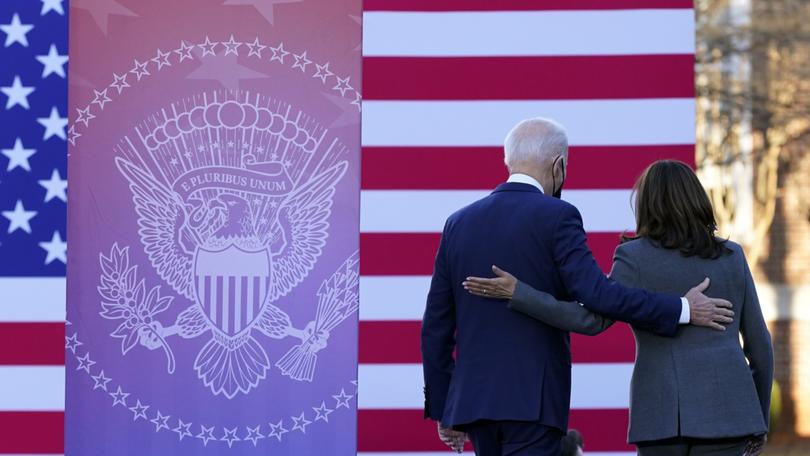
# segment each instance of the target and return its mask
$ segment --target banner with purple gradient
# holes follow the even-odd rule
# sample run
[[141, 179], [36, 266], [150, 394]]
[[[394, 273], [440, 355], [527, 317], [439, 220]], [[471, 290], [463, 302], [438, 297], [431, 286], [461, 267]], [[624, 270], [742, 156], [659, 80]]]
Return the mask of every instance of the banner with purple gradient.
[[74, 0], [71, 4], [70, 50], [69, 221], [66, 432], [66, 456], [105, 454], [132, 455], [356, 455], [356, 434], [360, 97], [360, 0]]

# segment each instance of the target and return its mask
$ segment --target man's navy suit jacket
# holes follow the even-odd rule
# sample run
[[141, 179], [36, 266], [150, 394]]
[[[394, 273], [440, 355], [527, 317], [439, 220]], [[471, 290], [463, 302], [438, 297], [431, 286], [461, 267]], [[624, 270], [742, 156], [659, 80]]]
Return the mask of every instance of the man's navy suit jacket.
[[597, 265], [588, 247], [580, 214], [572, 204], [545, 195], [535, 187], [521, 183], [506, 183], [499, 186], [492, 194], [453, 214], [446, 222], [437, 256], [423, 321], [422, 348], [426, 398], [425, 415], [446, 425], [460, 425], [482, 420], [505, 420], [534, 421], [563, 430], [567, 429], [571, 384], [570, 334], [509, 309], [506, 301], [480, 298], [465, 292], [461, 283], [469, 276], [492, 277], [491, 265], [497, 265], [538, 290], [545, 291], [562, 300], [578, 301], [592, 311], [667, 335], [675, 334], [682, 307], [680, 297], [651, 294], [645, 291], [626, 288], [608, 279]]

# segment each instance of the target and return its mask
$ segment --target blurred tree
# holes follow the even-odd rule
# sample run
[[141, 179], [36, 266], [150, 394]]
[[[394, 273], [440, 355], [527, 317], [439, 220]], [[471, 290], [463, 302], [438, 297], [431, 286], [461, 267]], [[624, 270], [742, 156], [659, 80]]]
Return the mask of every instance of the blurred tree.
[[810, 0], [695, 0], [697, 36], [696, 47], [697, 161], [700, 174], [713, 202], [721, 233], [743, 244], [758, 283], [761, 304], [767, 311], [775, 352], [775, 379], [779, 382], [782, 401], [775, 438], [789, 441], [801, 436], [810, 437], [810, 357], [808, 352], [810, 328], [805, 296], [810, 296], [810, 277], [807, 273], [810, 255], [810, 155], [806, 151], [810, 145]]
[[[740, 240], [746, 248], [749, 261], [753, 266], [758, 264], [767, 246], [767, 237], [776, 213], [781, 174], [793, 154], [804, 154], [802, 147], [788, 147], [810, 139], [810, 5], [807, 0], [696, 0], [697, 30], [696, 56], [697, 64], [697, 163], [703, 177], [707, 181], [722, 233]], [[804, 208], [810, 221], [810, 195], [805, 195]]]

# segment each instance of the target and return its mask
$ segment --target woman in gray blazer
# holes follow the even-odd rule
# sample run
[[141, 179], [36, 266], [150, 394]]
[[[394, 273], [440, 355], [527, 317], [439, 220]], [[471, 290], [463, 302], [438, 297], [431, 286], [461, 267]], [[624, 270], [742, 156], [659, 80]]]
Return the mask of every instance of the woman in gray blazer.
[[[706, 294], [733, 302], [735, 320], [721, 331], [689, 325], [681, 326], [675, 338], [662, 337], [641, 327], [632, 327], [636, 343], [636, 360], [631, 382], [629, 442], [636, 444], [640, 455], [736, 455], [761, 453], [767, 434], [773, 369], [773, 354], [770, 336], [764, 321], [750, 271], [740, 245], [715, 237], [716, 223], [708, 196], [690, 167], [678, 161], [659, 161], [650, 166], [636, 182], [636, 236], [626, 237], [615, 253], [611, 278], [623, 285], [681, 296], [701, 279], [710, 278], [711, 284]], [[588, 311], [578, 303], [559, 301], [547, 293], [531, 288], [507, 272], [493, 267], [497, 277], [489, 279], [472, 277], [464, 283], [468, 291], [479, 296], [508, 300], [511, 308], [564, 330], [593, 335], [606, 330], [614, 321]]]

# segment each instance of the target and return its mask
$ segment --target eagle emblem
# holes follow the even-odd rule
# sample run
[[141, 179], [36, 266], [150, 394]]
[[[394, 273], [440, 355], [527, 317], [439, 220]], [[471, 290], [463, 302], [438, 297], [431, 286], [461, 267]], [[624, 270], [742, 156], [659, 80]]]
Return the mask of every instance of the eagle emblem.
[[[357, 311], [357, 254], [352, 255], [318, 290], [316, 316], [305, 327], [295, 327], [289, 315], [276, 304], [307, 277], [320, 257], [329, 234], [329, 219], [337, 186], [347, 172], [346, 149], [336, 141], [325, 141], [326, 133], [300, 114], [294, 116], [280, 103], [235, 97], [220, 101], [216, 95], [211, 99], [207, 96], [171, 107], [173, 112], [137, 128], [138, 140], [125, 139], [119, 147], [116, 165], [131, 191], [143, 251], [161, 280], [189, 303], [169, 326], [159, 322], [155, 311], [138, 316], [139, 306], [152, 310], [168, 308], [173, 298], [154, 297], [161, 305], [131, 303], [129, 324], [111, 335], [122, 338], [123, 353], [138, 344], [152, 350], [161, 348], [167, 352], [169, 373], [175, 369], [169, 341], [173, 338], [191, 339], [207, 334], [208, 339], [192, 364], [200, 380], [215, 394], [230, 399], [241, 393], [247, 394], [265, 378], [272, 364], [260, 339], [298, 338], [300, 342], [274, 363], [281, 373], [297, 381], [312, 381], [318, 352], [326, 347], [330, 330]], [[127, 250], [115, 246], [109, 256], [102, 255], [102, 286], [115, 283], [114, 277], [131, 275]], [[120, 315], [114, 303], [103, 303], [102, 316], [109, 319]], [[133, 294], [137, 296], [137, 281], [133, 282]], [[192, 103], [191, 109], [177, 109]]]

